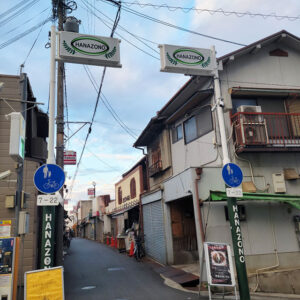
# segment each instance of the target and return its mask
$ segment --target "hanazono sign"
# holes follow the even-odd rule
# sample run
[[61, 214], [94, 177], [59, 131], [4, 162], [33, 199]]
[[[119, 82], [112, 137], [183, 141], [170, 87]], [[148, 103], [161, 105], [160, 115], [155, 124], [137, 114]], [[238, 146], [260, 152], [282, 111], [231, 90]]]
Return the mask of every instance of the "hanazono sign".
[[202, 75], [207, 76], [212, 75], [215, 65], [211, 56], [211, 49], [204, 49], [188, 47], [169, 45], [159, 45], [160, 50], [161, 62], [161, 71], [164, 72], [178, 73], [182, 73], [190, 75]]
[[59, 33], [59, 58], [66, 62], [84, 64], [104, 66], [113, 67], [121, 67], [120, 60], [120, 46], [119, 48], [120, 41], [119, 39], [96, 36], [86, 35], [70, 32], [63, 31]]

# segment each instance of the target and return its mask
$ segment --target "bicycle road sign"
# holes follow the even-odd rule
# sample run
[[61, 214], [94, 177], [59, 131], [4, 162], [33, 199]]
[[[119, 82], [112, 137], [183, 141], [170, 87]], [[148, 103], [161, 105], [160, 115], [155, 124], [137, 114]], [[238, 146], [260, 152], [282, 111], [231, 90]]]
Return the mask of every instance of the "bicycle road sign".
[[225, 165], [222, 170], [222, 175], [223, 179], [227, 185], [233, 188], [237, 187], [242, 183], [243, 177], [242, 171], [239, 166], [233, 163], [229, 163]]
[[37, 169], [34, 175], [34, 183], [37, 189], [41, 192], [47, 194], [51, 194], [56, 192], [60, 190], [64, 184], [65, 180], [65, 174], [63, 170], [60, 166], [53, 164], [45, 164], [43, 165]]

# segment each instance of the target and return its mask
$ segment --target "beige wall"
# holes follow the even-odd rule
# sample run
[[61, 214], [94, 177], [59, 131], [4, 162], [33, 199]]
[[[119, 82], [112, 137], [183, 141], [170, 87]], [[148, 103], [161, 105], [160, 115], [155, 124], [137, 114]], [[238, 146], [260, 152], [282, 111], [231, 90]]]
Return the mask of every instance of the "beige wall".
[[[5, 201], [6, 195], [15, 195], [16, 191], [16, 185], [17, 175], [15, 167], [15, 161], [10, 158], [9, 153], [10, 129], [10, 119], [6, 119], [5, 115], [15, 111], [21, 111], [22, 109], [20, 102], [13, 102], [0, 100], [0, 173], [9, 170], [13, 173], [10, 176], [0, 181], [0, 220], [12, 220], [11, 236], [15, 236], [15, 208], [5, 208]], [[33, 183], [33, 177], [36, 170], [40, 165], [40, 162], [32, 161], [26, 159], [24, 162], [23, 185], [23, 191], [29, 194], [26, 203], [26, 208], [21, 210], [29, 212], [29, 233], [21, 237], [20, 241], [20, 257], [19, 270], [22, 274], [19, 278], [23, 281], [24, 276], [23, 275], [24, 272], [36, 269], [38, 263], [37, 261], [38, 247], [37, 243], [38, 235], [38, 219], [36, 201], [37, 191]], [[4, 82], [5, 84], [0, 94], [0, 98], [17, 99], [21, 99], [21, 96], [19, 84], [20, 76], [8, 76], [0, 75], [0, 82]]]
[[[116, 201], [115, 200], [116, 205], [116, 209], [118, 209], [122, 208], [126, 205], [130, 206], [135, 204], [139, 201], [140, 195], [143, 190], [143, 183], [142, 168], [143, 167], [139, 166], [138, 167], [128, 174], [120, 181], [115, 185]], [[134, 177], [136, 184], [136, 196], [137, 197], [131, 198], [130, 191], [130, 182]], [[121, 187], [122, 191], [122, 204], [119, 204], [118, 193], [118, 188]]]

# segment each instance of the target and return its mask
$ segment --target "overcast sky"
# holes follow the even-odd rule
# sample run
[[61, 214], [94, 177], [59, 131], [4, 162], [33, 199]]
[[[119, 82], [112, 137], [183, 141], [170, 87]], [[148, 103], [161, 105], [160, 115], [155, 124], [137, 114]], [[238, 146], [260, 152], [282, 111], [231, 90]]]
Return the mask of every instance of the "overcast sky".
[[[106, 74], [102, 91], [109, 103], [122, 121], [130, 130], [131, 136], [118, 124], [100, 100], [95, 120], [72, 191], [68, 196], [74, 204], [79, 200], [88, 199], [87, 190], [95, 180], [97, 194], [110, 194], [114, 199], [114, 185], [128, 169], [132, 167], [142, 156], [142, 152], [131, 146], [149, 121], [189, 78], [179, 74], [160, 73], [160, 66], [158, 44], [170, 44], [203, 48], [209, 48], [215, 44], [218, 57], [241, 47], [228, 42], [222, 42], [195, 34], [182, 31], [159, 24], [125, 11], [127, 8], [169, 23], [203, 34], [246, 45], [284, 29], [300, 37], [300, 19], [290, 19], [278, 16], [300, 17], [300, 2], [296, 0], [277, 1], [271, 0], [260, 1], [256, 0], [188, 0], [182, 1], [160, 0], [140, 0], [138, 6], [134, 0], [123, 1], [120, 21], [114, 37], [121, 39], [121, 60], [122, 68], [108, 68]], [[46, 47], [51, 21], [26, 35], [26, 32], [51, 16], [51, 0], [12, 0], [8, 1], [0, 0], [0, 55], [1, 59], [0, 74], [19, 75], [20, 65], [25, 62], [24, 71], [28, 76], [37, 101], [45, 103], [41, 109], [47, 113], [49, 93], [49, 64], [50, 50]], [[74, 64], [65, 64], [68, 116], [68, 121], [91, 121], [97, 94], [82, 65]], [[78, 9], [71, 14], [81, 20], [80, 32], [100, 36], [109, 36], [111, 32], [111, 23], [110, 19], [114, 20], [117, 10], [107, 0], [77, 0]], [[84, 126], [66, 145], [66, 150], [74, 150], [80, 156], [88, 127]], [[103, 67], [88, 66], [98, 86], [100, 84]], [[77, 166], [66, 166], [68, 187], [70, 187]], [[203, 11], [159, 7], [163, 4], [188, 8], [199, 8]], [[70, 124], [65, 133], [71, 135], [82, 125]], [[244, 15], [244, 13], [271, 15], [267, 17]], [[157, 4], [156, 7], [141, 4]], [[9, 10], [18, 4], [21, 6]]]

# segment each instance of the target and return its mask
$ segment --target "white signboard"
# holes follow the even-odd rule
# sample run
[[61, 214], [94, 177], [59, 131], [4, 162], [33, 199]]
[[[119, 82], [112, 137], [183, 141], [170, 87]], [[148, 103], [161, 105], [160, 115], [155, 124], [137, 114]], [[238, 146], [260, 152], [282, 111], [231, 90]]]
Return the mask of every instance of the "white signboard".
[[226, 193], [227, 197], [243, 197], [243, 192], [241, 188], [226, 188]]
[[206, 265], [208, 280], [208, 284], [211, 286], [235, 286], [235, 278], [234, 274], [231, 253], [229, 244], [210, 242], [205, 242], [204, 245]]
[[62, 198], [60, 194], [58, 193], [54, 194], [38, 195], [37, 198], [37, 206], [58, 206], [60, 202], [61, 204], [62, 202]]
[[215, 67], [215, 62], [212, 57], [212, 52], [210, 49], [206, 49], [187, 47], [171, 45], [159, 45], [160, 50], [161, 64], [161, 72], [181, 73], [189, 75], [196, 75], [211, 76], [213, 71]]
[[59, 33], [59, 58], [66, 62], [84, 64], [104, 66], [113, 67], [121, 67], [120, 60], [120, 46], [119, 48], [120, 41], [119, 39], [103, 37], [99, 36], [85, 35], [77, 33], [63, 31]]

